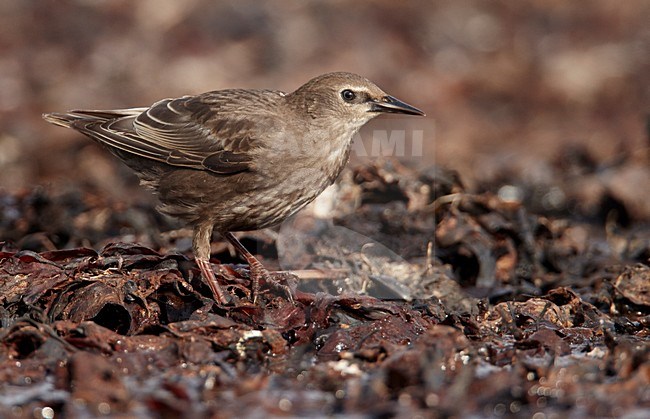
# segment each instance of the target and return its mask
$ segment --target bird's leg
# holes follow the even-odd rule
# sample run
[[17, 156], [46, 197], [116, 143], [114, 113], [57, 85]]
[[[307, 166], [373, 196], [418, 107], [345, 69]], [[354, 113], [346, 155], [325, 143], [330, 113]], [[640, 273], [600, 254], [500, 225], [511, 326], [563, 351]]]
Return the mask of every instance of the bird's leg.
[[210, 245], [213, 226], [210, 224], [199, 224], [194, 227], [192, 244], [196, 262], [201, 272], [203, 278], [207, 283], [211, 290], [217, 302], [223, 304], [227, 304], [228, 300], [223, 291], [218, 283], [209, 261], [210, 257]]
[[294, 302], [293, 295], [290, 288], [286, 285], [274, 280], [268, 271], [254, 255], [250, 253], [232, 233], [228, 232], [222, 234], [234, 247], [239, 254], [243, 257], [250, 266], [252, 299], [254, 304], [257, 302], [260, 288], [260, 279], [264, 279], [265, 282], [270, 285], [283, 290], [292, 304]]

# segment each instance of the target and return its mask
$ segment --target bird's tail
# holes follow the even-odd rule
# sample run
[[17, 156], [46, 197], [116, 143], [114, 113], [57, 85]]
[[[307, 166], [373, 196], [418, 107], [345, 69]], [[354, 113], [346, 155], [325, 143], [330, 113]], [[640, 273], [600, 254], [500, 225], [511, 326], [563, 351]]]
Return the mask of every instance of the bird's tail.
[[45, 113], [42, 116], [46, 121], [55, 125], [71, 128], [77, 121], [91, 122], [89, 121], [98, 122], [112, 120], [124, 117], [135, 117], [148, 109], [146, 108], [128, 108], [130, 109], [108, 110], [75, 110], [64, 113]]
[[56, 113], [44, 113], [42, 116], [46, 121], [55, 125], [66, 127], [71, 127], [73, 122], [79, 119], [70, 114]]

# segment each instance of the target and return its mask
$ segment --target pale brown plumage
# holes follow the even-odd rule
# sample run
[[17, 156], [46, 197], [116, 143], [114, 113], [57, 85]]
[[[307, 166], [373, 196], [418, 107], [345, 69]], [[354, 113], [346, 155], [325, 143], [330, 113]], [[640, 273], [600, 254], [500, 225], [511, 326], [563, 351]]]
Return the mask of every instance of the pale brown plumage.
[[330, 73], [314, 78], [290, 94], [269, 90], [230, 89], [160, 101], [148, 108], [96, 111], [81, 110], [43, 115], [48, 122], [77, 130], [101, 143], [136, 172], [144, 185], [155, 190], [159, 194], [161, 212], [184, 220], [194, 228], [193, 252], [204, 277], [220, 304], [228, 300], [218, 284], [209, 263], [211, 234], [214, 228], [231, 242], [251, 266], [253, 301], [257, 299], [260, 278], [275, 284], [258, 260], [244, 248], [230, 232], [260, 229], [279, 223], [309, 203], [336, 179], [348, 159], [351, 140], [360, 127], [381, 112], [424, 115], [421, 111], [388, 95], [367, 79], [351, 73]]

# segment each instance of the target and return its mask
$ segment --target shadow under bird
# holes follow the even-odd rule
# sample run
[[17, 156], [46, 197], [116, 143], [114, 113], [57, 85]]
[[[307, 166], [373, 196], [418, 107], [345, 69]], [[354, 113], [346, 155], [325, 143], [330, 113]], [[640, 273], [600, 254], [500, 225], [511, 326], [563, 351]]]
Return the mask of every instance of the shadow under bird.
[[237, 239], [231, 232], [262, 229], [280, 223], [313, 200], [338, 177], [349, 157], [353, 137], [363, 125], [381, 113], [394, 113], [424, 116], [424, 112], [387, 94], [366, 78], [350, 73], [339, 72], [321, 75], [309, 81], [291, 93], [269, 90], [228, 89], [160, 101], [149, 107], [112, 110], [79, 110], [42, 115], [48, 122], [77, 130], [100, 143], [137, 173], [142, 184], [157, 191], [160, 202], [158, 211], [183, 220], [193, 228], [193, 251], [197, 265], [219, 304], [226, 304], [230, 301], [218, 283], [209, 261], [211, 236], [214, 229], [229, 241], [250, 266], [252, 300], [256, 303], [260, 289], [260, 281], [285, 291], [291, 301], [294, 297], [286, 285], [281, 285]]

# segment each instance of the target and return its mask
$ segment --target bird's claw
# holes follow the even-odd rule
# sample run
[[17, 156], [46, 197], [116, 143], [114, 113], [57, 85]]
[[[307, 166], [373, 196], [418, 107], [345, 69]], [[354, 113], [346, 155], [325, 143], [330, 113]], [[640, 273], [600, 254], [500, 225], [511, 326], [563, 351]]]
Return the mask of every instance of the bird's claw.
[[280, 281], [286, 282], [287, 278], [283, 275], [281, 281], [277, 280], [273, 274], [272, 274], [258, 262], [250, 265], [250, 272], [252, 285], [251, 289], [252, 293], [252, 298], [253, 304], [256, 304], [260, 293], [260, 284], [263, 282], [266, 286], [280, 290], [286, 295], [291, 304], [295, 304], [293, 293], [290, 286]]

